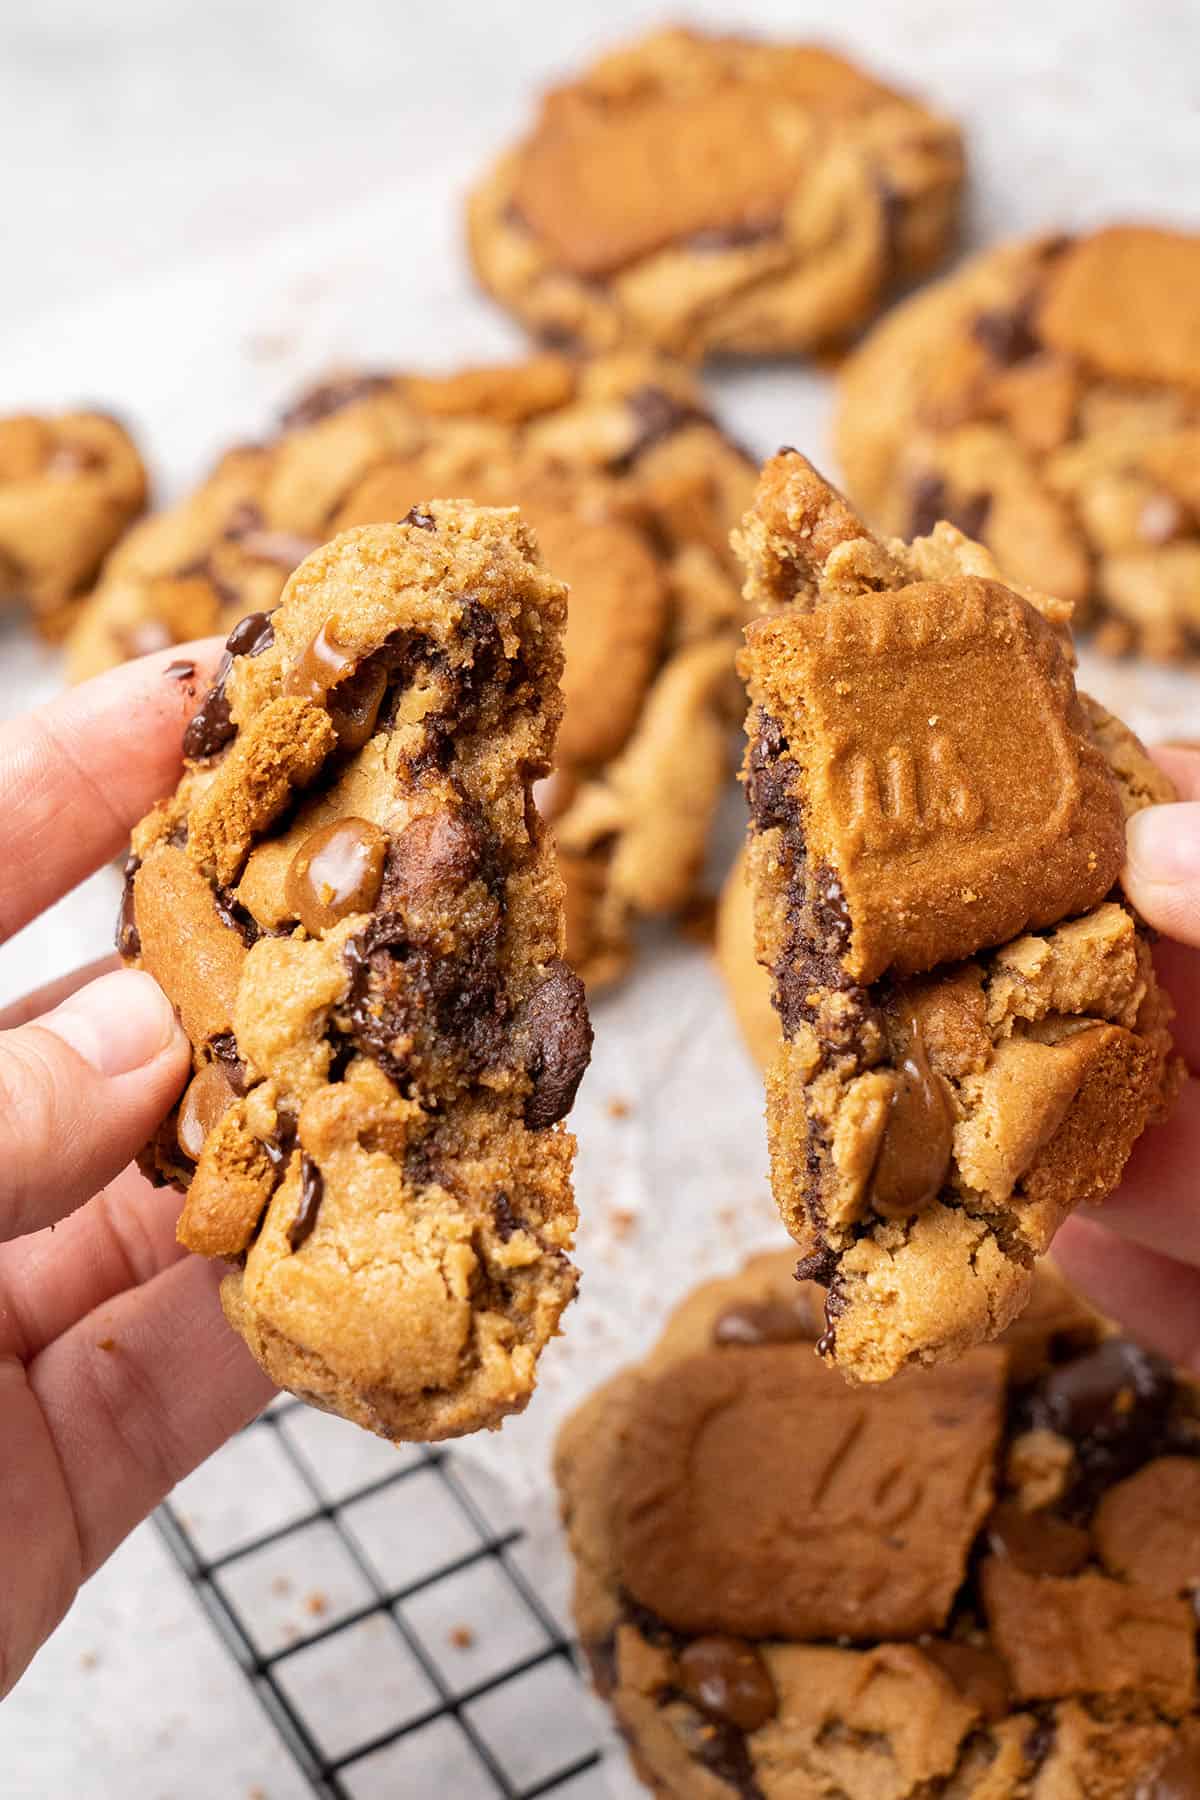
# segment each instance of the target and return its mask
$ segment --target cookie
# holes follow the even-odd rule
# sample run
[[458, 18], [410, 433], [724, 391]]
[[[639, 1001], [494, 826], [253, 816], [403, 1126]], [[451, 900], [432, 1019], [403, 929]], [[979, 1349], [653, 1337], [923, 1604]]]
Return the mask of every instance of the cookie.
[[637, 341], [692, 360], [708, 355], [801, 352], [846, 336], [874, 314], [893, 285], [935, 265], [955, 234], [963, 175], [963, 141], [956, 125], [823, 48], [667, 29], [605, 55], [577, 79], [546, 94], [533, 129], [485, 178], [468, 201], [468, 243], [481, 284], [547, 343], [602, 350]]
[[187, 1191], [178, 1231], [185, 1247], [235, 1264], [221, 1291], [226, 1313], [276, 1383], [390, 1438], [439, 1439], [495, 1424], [529, 1400], [539, 1354], [574, 1292], [572, 1139], [561, 1127], [589, 1057], [591, 1034], [581, 982], [562, 960], [562, 889], [531, 787], [547, 772], [559, 717], [565, 587], [547, 574], [516, 511], [428, 500], [401, 523], [346, 531], [301, 563], [272, 616], [250, 615], [233, 630], [222, 671], [184, 736], [185, 772], [175, 793], [136, 827], [117, 942], [127, 960], [152, 972], [172, 1000], [194, 1047], [194, 1078], [142, 1160], [147, 1173]]
[[733, 1013], [747, 1049], [759, 1067], [765, 1070], [778, 1050], [780, 1039], [779, 1020], [772, 1003], [771, 982], [768, 972], [758, 963], [755, 952], [754, 901], [747, 852], [743, 846], [721, 887], [716, 916], [715, 949], [717, 963]]
[[319, 542], [348, 526], [397, 519], [427, 493], [461, 493], [487, 504], [518, 503], [535, 528], [547, 559], [571, 589], [557, 775], [537, 796], [557, 835], [567, 882], [568, 958], [593, 986], [617, 977], [629, 963], [631, 922], [640, 915], [672, 913], [691, 899], [703, 860], [711, 817], [730, 765], [727, 719], [734, 712], [738, 576], [727, 538], [754, 488], [750, 461], [721, 433], [687, 372], [642, 353], [582, 361], [551, 355], [444, 376], [347, 376], [313, 390], [291, 408], [280, 436], [263, 447], [233, 449], [190, 497], [141, 525], [112, 558], [71, 644], [73, 673], [82, 677], [123, 658], [230, 627], [245, 613], [274, 607], [291, 568]]
[[564, 1426], [555, 1466], [575, 1570], [575, 1620], [596, 1687], [612, 1707], [642, 1781], [663, 1800], [1120, 1800], [1200, 1793], [1195, 1594], [1200, 1583], [1200, 1404], [1195, 1388], [1158, 1357], [1111, 1333], [1041, 1264], [1028, 1310], [995, 1345], [974, 1348], [955, 1365], [905, 1373], [884, 1389], [850, 1389], [814, 1355], [821, 1291], [792, 1279], [792, 1257], [774, 1254], [696, 1290], [676, 1311], [651, 1356], [604, 1385]]
[[1179, 1079], [1168, 1030], [1171, 1007], [1155, 981], [1146, 931], [1118, 893], [1128, 814], [1173, 792], [1131, 733], [1075, 689], [1061, 607], [1003, 586], [987, 553], [946, 524], [910, 545], [876, 539], [800, 455], [787, 451], [767, 465], [741, 540], [750, 603], [771, 608], [747, 627], [744, 666], [751, 698], [746, 765], [758, 959], [769, 972], [783, 1039], [766, 1075], [773, 1190], [787, 1229], [812, 1245], [809, 1267], [830, 1288], [824, 1352], [851, 1379], [886, 1380], [907, 1363], [940, 1361], [997, 1334], [1028, 1296], [1033, 1264], [1075, 1205], [1102, 1200], [1115, 1187], [1134, 1141], [1167, 1107]]
[[845, 366], [835, 441], [850, 493], [876, 528], [908, 537], [924, 534], [945, 518], [990, 546], [1006, 577], [1039, 586], [1075, 603], [1079, 622], [1095, 625], [1097, 646], [1115, 653], [1134, 649], [1167, 661], [1200, 655], [1200, 400], [1200, 236], [1123, 225], [1086, 235], [1035, 240], [990, 250], [902, 306], [877, 327]]
[[104, 557], [145, 504], [147, 485], [144, 465], [132, 438], [119, 422], [104, 414], [83, 411], [51, 417], [28, 414], [0, 418], [0, 603], [17, 602], [29, 609], [39, 630], [49, 637], [61, 637]]

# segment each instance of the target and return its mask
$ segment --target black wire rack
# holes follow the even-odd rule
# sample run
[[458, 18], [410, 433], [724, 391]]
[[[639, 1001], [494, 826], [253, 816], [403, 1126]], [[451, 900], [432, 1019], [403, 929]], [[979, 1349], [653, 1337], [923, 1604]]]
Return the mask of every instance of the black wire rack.
[[335, 1800], [417, 1795], [514, 1800], [603, 1800], [597, 1733], [566, 1636], [521, 1560], [527, 1542], [495, 1482], [462, 1454], [440, 1446], [394, 1448], [293, 1400], [284, 1398], [244, 1431], [158, 1510], [155, 1523], [230, 1653], [316, 1794]]

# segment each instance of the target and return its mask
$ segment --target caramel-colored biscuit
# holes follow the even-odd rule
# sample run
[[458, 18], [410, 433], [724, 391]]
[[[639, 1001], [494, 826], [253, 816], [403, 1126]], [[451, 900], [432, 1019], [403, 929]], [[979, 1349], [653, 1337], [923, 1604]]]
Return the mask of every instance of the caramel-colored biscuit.
[[[1112, 892], [1124, 857], [1124, 818], [1172, 792], [1131, 733], [1074, 689], [1063, 607], [1029, 590], [1022, 596], [999, 583], [989, 555], [947, 525], [912, 545], [877, 540], [801, 457], [787, 452], [770, 463], [739, 540], [748, 567], [747, 600], [765, 613], [748, 628], [744, 662], [752, 699], [746, 772], [753, 821], [748, 864], [756, 892], [755, 955], [769, 975], [783, 1036], [766, 1075], [773, 1186], [785, 1225], [813, 1253], [812, 1270], [830, 1287], [825, 1351], [852, 1379], [885, 1380], [908, 1362], [933, 1362], [997, 1334], [1028, 1296], [1032, 1267], [1071, 1208], [1111, 1193], [1139, 1133], [1166, 1110], [1179, 1079], [1144, 929]], [[743, 960], [726, 940], [722, 962], [747, 997], [754, 991]]]
[[107, 553], [145, 505], [147, 482], [143, 461], [129, 433], [117, 420], [97, 412], [74, 412], [51, 418], [29, 414], [0, 417], [0, 602], [17, 601], [30, 608], [35, 624], [47, 637], [60, 637], [78, 611], [78, 604]]
[[739, 600], [728, 531], [752, 492], [751, 465], [717, 428], [688, 372], [642, 352], [587, 360], [551, 354], [439, 376], [345, 376], [309, 392], [288, 412], [283, 432], [263, 447], [229, 452], [188, 499], [142, 523], [114, 555], [71, 641], [73, 673], [88, 676], [126, 656], [233, 626], [241, 616], [276, 606], [288, 574], [319, 542], [351, 526], [402, 518], [430, 492], [466, 492], [483, 505], [518, 503], [571, 592], [566, 642], [565, 713], [550, 818], [564, 854], [570, 960], [593, 984], [614, 978], [629, 962], [632, 920], [641, 913], [675, 913], [694, 896], [716, 799], [728, 776], [727, 722], [735, 709], [732, 671]]
[[[575, 1618], [597, 1688], [612, 1706], [642, 1780], [665, 1800], [828, 1800], [1059, 1800], [1060, 1796], [1188, 1795], [1200, 1780], [1200, 1729], [1194, 1679], [1195, 1620], [1161, 1560], [1106, 1572], [1107, 1556], [1136, 1529], [1148, 1543], [1182, 1545], [1182, 1480], [1200, 1472], [1200, 1416], [1194, 1387], [1158, 1358], [1119, 1338], [1042, 1263], [1027, 1316], [954, 1368], [910, 1373], [876, 1391], [850, 1390], [813, 1356], [820, 1290], [794, 1279], [794, 1255], [758, 1256], [738, 1274], [704, 1284], [678, 1307], [649, 1358], [612, 1378], [564, 1426], [555, 1465], [575, 1571]], [[1061, 1475], [1039, 1495], [1027, 1480], [1037, 1453]]]
[[571, 1138], [560, 1128], [588, 1059], [591, 1037], [581, 983], [562, 960], [561, 881], [530, 790], [548, 768], [560, 712], [565, 588], [545, 572], [517, 512], [424, 500], [405, 523], [348, 530], [300, 564], [273, 616], [252, 615], [234, 629], [218, 679], [185, 734], [186, 771], [175, 794], [136, 827], [119, 938], [123, 954], [161, 979], [194, 1045], [194, 1079], [141, 1160], [148, 1174], [187, 1190], [178, 1233], [186, 1247], [236, 1264], [221, 1288], [227, 1314], [275, 1381], [390, 1438], [441, 1438], [496, 1424], [529, 1400], [539, 1354], [574, 1292]]
[[1167, 660], [1194, 656], [1200, 643], [1200, 495], [1196, 475], [1200, 437], [1200, 311], [1195, 302], [1200, 236], [1122, 225], [1073, 238], [1044, 239], [992, 249], [900, 308], [876, 329], [845, 366], [836, 444], [852, 495], [878, 529], [910, 536], [922, 535], [940, 517], [990, 546], [1007, 580], [1031, 583], [1076, 603], [1081, 622], [1095, 622], [1099, 647], [1119, 651], [1137, 648]]
[[609, 53], [570, 84], [547, 93], [532, 131], [477, 187], [467, 207], [470, 248], [481, 283], [547, 341], [605, 350], [633, 341], [692, 358], [710, 354], [803, 351], [850, 333], [878, 310], [890, 286], [938, 261], [954, 233], [964, 169], [958, 127], [828, 51], [812, 45], [773, 45], [675, 27]]

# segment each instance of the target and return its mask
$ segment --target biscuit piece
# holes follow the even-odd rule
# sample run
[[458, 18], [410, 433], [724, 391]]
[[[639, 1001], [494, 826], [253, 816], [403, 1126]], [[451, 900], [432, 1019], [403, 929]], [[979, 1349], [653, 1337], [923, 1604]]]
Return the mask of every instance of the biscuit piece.
[[620, 975], [630, 956], [630, 922], [639, 915], [674, 912], [694, 895], [716, 800], [730, 768], [728, 719], [736, 713], [733, 667], [740, 599], [728, 532], [751, 497], [754, 474], [747, 458], [722, 435], [688, 372], [638, 352], [585, 361], [550, 355], [443, 376], [346, 376], [303, 395], [270, 445], [231, 451], [190, 498], [146, 521], [112, 558], [71, 644], [73, 673], [80, 677], [144, 651], [233, 626], [242, 615], [274, 607], [290, 570], [317, 544], [350, 525], [396, 520], [429, 492], [466, 494], [483, 504], [520, 504], [551, 566], [571, 588], [564, 683], [566, 706], [554, 780], [537, 795], [559, 842], [567, 887], [568, 957], [592, 984]]
[[151, 971], [174, 1001], [194, 1046], [194, 1080], [142, 1160], [147, 1173], [187, 1190], [178, 1233], [186, 1247], [237, 1264], [221, 1289], [227, 1315], [279, 1385], [391, 1438], [436, 1439], [494, 1425], [529, 1400], [539, 1354], [574, 1292], [572, 1139], [561, 1127], [590, 1054], [591, 1033], [581, 983], [562, 960], [561, 886], [531, 787], [547, 770], [559, 717], [565, 589], [545, 572], [518, 513], [432, 500], [399, 524], [349, 530], [304, 560], [273, 616], [251, 615], [234, 630], [221, 675], [185, 734], [186, 771], [175, 794], [136, 827], [118, 938], [124, 957]]
[[78, 412], [52, 417], [17, 415], [0, 418], [0, 603], [16, 601], [28, 606], [39, 629], [48, 637], [60, 637], [74, 615], [80, 596], [94, 578], [103, 558], [145, 504], [147, 482], [143, 462], [128, 432], [118, 421], [102, 413]]
[[742, 537], [751, 603], [779, 607], [749, 625], [744, 660], [752, 701], [746, 762], [758, 959], [770, 973], [783, 1039], [767, 1074], [772, 1183], [784, 1222], [796, 1238], [814, 1240], [811, 1271], [830, 1286], [824, 1351], [852, 1379], [885, 1380], [908, 1362], [936, 1362], [998, 1333], [1028, 1296], [1032, 1267], [1071, 1208], [1112, 1191], [1134, 1141], [1174, 1095], [1168, 1003], [1156, 984], [1144, 930], [1116, 895], [1127, 813], [1172, 791], [1128, 732], [1076, 692], [1056, 607], [1040, 607], [997, 581], [986, 554], [946, 526], [912, 546], [875, 540], [802, 458], [786, 452], [769, 464]]
[[1200, 652], [1200, 237], [1125, 225], [1087, 235], [1018, 243], [987, 252], [888, 316], [846, 364], [836, 438], [849, 491], [876, 528], [915, 537], [945, 518], [991, 547], [1007, 579], [1035, 584], [1076, 603], [1080, 622], [1095, 622], [1099, 647], [1117, 652], [1133, 648], [1170, 661]]
[[[791, 1256], [756, 1257], [737, 1275], [702, 1285], [676, 1311], [651, 1356], [607, 1383], [564, 1426], [555, 1466], [575, 1570], [575, 1619], [596, 1686], [612, 1706], [642, 1780], [664, 1800], [1042, 1800], [1191, 1795], [1200, 1790], [1200, 1727], [1182, 1506], [1200, 1471], [1198, 1396], [1167, 1364], [1108, 1330], [1042, 1263], [1028, 1312], [994, 1345], [972, 1349], [954, 1367], [907, 1372], [886, 1388], [849, 1389], [813, 1355], [821, 1290], [794, 1280]], [[1038, 1496], [1027, 1483], [1035, 1442], [1061, 1478]], [[1127, 1560], [1135, 1536], [1159, 1549], [1134, 1568]]]
[[962, 140], [957, 126], [824, 49], [667, 29], [604, 56], [573, 83], [547, 93], [531, 134], [499, 162], [468, 202], [468, 240], [481, 283], [544, 340], [604, 350], [635, 340], [684, 357], [805, 351], [851, 333], [875, 312], [892, 285], [937, 263], [955, 232], [963, 174]]

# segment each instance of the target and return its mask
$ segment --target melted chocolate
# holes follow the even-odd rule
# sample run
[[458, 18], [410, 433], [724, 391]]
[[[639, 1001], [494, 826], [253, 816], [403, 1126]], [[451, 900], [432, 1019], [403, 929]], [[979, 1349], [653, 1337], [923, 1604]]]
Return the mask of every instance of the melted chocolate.
[[301, 1190], [298, 1211], [288, 1231], [288, 1243], [293, 1253], [299, 1250], [312, 1234], [317, 1222], [323, 1198], [324, 1181], [320, 1168], [307, 1153], [302, 1151], [300, 1172], [301, 1180]]
[[778, 1698], [772, 1678], [757, 1648], [747, 1640], [725, 1635], [708, 1635], [691, 1640], [677, 1657], [680, 1691], [711, 1718], [744, 1732], [752, 1732], [772, 1718], [778, 1710]]
[[133, 958], [140, 954], [141, 944], [136, 922], [134, 895], [134, 879], [141, 864], [141, 859], [132, 853], [126, 860], [123, 871], [124, 883], [117, 924], [116, 947], [120, 955], [126, 958]]
[[954, 501], [942, 477], [931, 473], [918, 478], [911, 491], [911, 509], [908, 536], [914, 538], [930, 535], [939, 521], [949, 522], [971, 539], [979, 539], [984, 531], [991, 506], [991, 495], [983, 491]]
[[1052, 1369], [1024, 1403], [1028, 1424], [1052, 1430], [1075, 1445], [1078, 1475], [1070, 1498], [1072, 1510], [1088, 1510], [1105, 1487], [1131, 1474], [1169, 1446], [1175, 1389], [1174, 1373], [1168, 1361], [1130, 1341], [1111, 1337], [1087, 1354]]
[[309, 389], [281, 415], [280, 424], [288, 430], [310, 426], [389, 386], [389, 377], [376, 373], [361, 373], [336, 377]]
[[562, 1119], [570, 1110], [590, 1058], [593, 1036], [583, 982], [561, 958], [549, 964], [546, 977], [525, 1003], [515, 1026], [515, 1036], [524, 1049], [525, 1065], [534, 1086], [525, 1102], [524, 1117], [529, 1128], [542, 1131]]
[[648, 450], [691, 424], [712, 425], [711, 415], [691, 403], [683, 401], [656, 385], [645, 385], [631, 391], [626, 400], [626, 405], [635, 422], [635, 435], [623, 453], [612, 461], [611, 466], [615, 473], [627, 473]]
[[185, 756], [192, 760], [208, 760], [224, 748], [236, 736], [236, 727], [232, 720], [225, 686], [235, 655], [258, 656], [275, 641], [270, 613], [258, 612], [249, 614], [236, 624], [226, 640], [225, 652], [217, 669], [213, 687], [184, 732], [183, 747]]
[[387, 845], [386, 835], [374, 822], [345, 816], [309, 835], [294, 856], [285, 877], [285, 898], [292, 911], [311, 937], [319, 937], [324, 931], [354, 913], [369, 912], [374, 906], [381, 888]]

